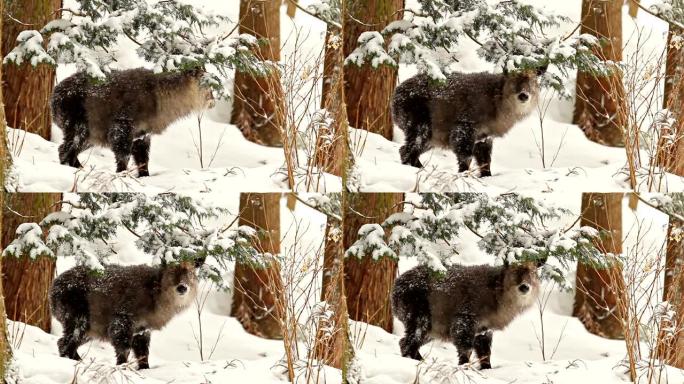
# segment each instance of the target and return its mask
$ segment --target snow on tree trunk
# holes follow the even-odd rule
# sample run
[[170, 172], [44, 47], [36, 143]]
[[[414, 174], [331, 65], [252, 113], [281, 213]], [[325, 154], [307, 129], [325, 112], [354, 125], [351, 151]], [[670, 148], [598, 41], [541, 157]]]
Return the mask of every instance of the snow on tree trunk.
[[[4, 112], [3, 93], [3, 87], [0, 87], [0, 184], [3, 188], [0, 188], [0, 206], [5, 207], [5, 181], [6, 173], [10, 165], [11, 159], [8, 152], [6, 137], [6, 121]], [[6, 373], [7, 365], [11, 357], [11, 352], [7, 338], [6, 317], [2, 279], [0, 279], [0, 377], [6, 378]], [[0, 0], [0, 14], [4, 15], [4, 0]], [[3, 22], [2, 17], [0, 17], [0, 41], [2, 41], [2, 26]], [[0, 234], [3, 230], [2, 219], [2, 210], [0, 210]], [[4, 258], [0, 258], [0, 275], [2, 275], [2, 265], [4, 262]], [[3, 66], [0, 64], [0, 79], [2, 78]]]
[[346, 69], [343, 64], [344, 58], [342, 50], [342, 30], [329, 24], [326, 33], [326, 43], [324, 57], [323, 82], [322, 90], [321, 107], [326, 110], [331, 118], [331, 123], [320, 127], [317, 133], [317, 150], [315, 158], [316, 165], [324, 171], [337, 176], [343, 176], [345, 168], [349, 170], [348, 158], [348, 128], [349, 124], [346, 109], [344, 95], [344, 73]]
[[676, 312], [675, 318], [678, 329], [674, 333], [671, 338], [662, 338], [660, 342], [660, 354], [667, 364], [684, 369], [684, 329], [682, 324], [684, 324], [684, 300], [682, 295], [684, 292], [684, 223], [671, 216], [667, 234], [666, 263], [666, 268], [664, 282], [664, 295], [663, 300], [668, 302]]
[[[397, 272], [397, 262], [395, 258], [385, 257], [375, 260], [369, 255], [361, 257], [352, 256], [346, 257], [344, 266], [345, 276], [344, 284], [346, 292], [349, 315], [351, 319], [364, 322], [381, 327], [391, 333], [393, 320], [390, 302], [390, 294]], [[348, 249], [357, 240], [359, 229], [365, 224], [382, 222], [392, 214], [401, 211], [401, 204], [404, 196], [400, 193], [365, 193], [361, 194], [351, 193], [346, 195], [346, 204], [349, 208], [344, 211], [344, 249]]]
[[325, 238], [324, 261], [321, 300], [326, 302], [333, 313], [333, 321], [335, 328], [332, 335], [317, 334], [317, 344], [314, 357], [328, 365], [340, 369], [346, 367], [351, 359], [353, 352], [350, 345], [348, 326], [348, 314], [344, 284], [344, 253], [341, 236], [342, 224], [336, 219], [329, 216], [326, 226]]
[[[617, 294], [624, 285], [624, 281], [614, 278], [621, 275], [619, 266], [615, 265], [598, 269], [579, 262], [576, 277], [576, 288], [573, 315], [579, 318], [589, 332], [608, 338], [621, 338], [623, 333], [620, 319], [617, 310]], [[623, 195], [619, 193], [582, 193], [582, 213], [580, 226], [588, 226], [601, 231], [600, 238], [595, 241], [595, 246], [609, 258], [611, 253], [616, 255], [622, 252], [622, 203]]]
[[[32, 67], [29, 62], [18, 66], [12, 65], [7, 65], [2, 77], [4, 92], [5, 113], [8, 125], [13, 128], [22, 129], [39, 135], [46, 139], [50, 139], [51, 133], [51, 121], [48, 101], [54, 85], [55, 71], [53, 67], [46, 65]], [[33, 29], [37, 24], [42, 25], [60, 15], [54, 12], [62, 7], [62, 0], [11, 0], [6, 3], [6, 12], [2, 15], [3, 21], [2, 58], [15, 47], [17, 37], [21, 31]]]
[[[597, 77], [579, 70], [576, 85], [576, 96], [573, 123], [577, 124], [591, 141], [613, 146], [623, 146], [623, 130], [626, 120], [625, 91], [619, 71], [611, 75]], [[617, 62], [622, 60], [622, 12], [623, 0], [598, 1], [594, 0], [582, 0], [582, 24], [580, 33], [593, 35], [601, 39], [599, 46], [593, 52], [600, 58]]]
[[[284, 123], [285, 109], [282, 85], [278, 74], [274, 73], [264, 76], [253, 76], [248, 73], [238, 71], [235, 76], [232, 115], [231, 121], [240, 129], [247, 140], [270, 146], [282, 146], [281, 132]], [[251, 34], [262, 40], [255, 55], [263, 60], [280, 61], [280, 1], [240, 0], [240, 16], [239, 33]]]
[[[282, 284], [279, 265], [273, 260], [268, 267], [260, 267], [237, 262], [235, 266], [233, 297], [231, 314], [239, 320], [246, 331], [260, 337], [275, 339], [282, 337], [280, 322], [281, 314], [277, 312], [276, 301], [281, 300]], [[242, 193], [240, 197], [240, 210], [239, 225], [244, 225], [252, 227], [258, 231], [256, 248], [265, 253], [276, 255], [280, 253], [280, 193]]]
[[[345, 69], [345, 94], [349, 124], [353, 127], [379, 134], [389, 140], [393, 139], [393, 125], [390, 112], [390, 102], [396, 85], [398, 69], [395, 67], [385, 66], [375, 69], [366, 63], [361, 67], [354, 65], [348, 65]], [[364, 32], [384, 29], [390, 22], [402, 19], [404, 12], [397, 12], [404, 8], [404, 0], [370, 0], [368, 1], [353, 1], [349, 3], [348, 16], [344, 18], [344, 51], [345, 57], [352, 53], [358, 45], [359, 36]]]
[[[55, 271], [55, 259], [47, 256], [41, 256], [34, 260], [26, 254], [19, 257], [3, 257], [3, 271], [2, 280], [5, 296], [5, 305], [8, 318], [39, 327], [49, 333], [51, 320], [48, 298], [48, 292], [53, 280]], [[16, 236], [16, 230], [20, 224], [38, 221], [50, 213], [61, 210], [57, 203], [61, 200], [61, 193], [19, 193], [7, 195], [2, 219], [3, 223], [2, 244], [3, 250]]]
[[670, 172], [684, 177], [684, 109], [681, 105], [684, 101], [684, 69], [682, 68], [684, 51], [682, 47], [684, 43], [684, 32], [672, 24], [668, 33], [665, 81], [664, 90], [664, 107], [670, 111], [675, 119], [674, 125], [664, 127], [661, 133], [661, 142], [659, 143], [658, 164]]

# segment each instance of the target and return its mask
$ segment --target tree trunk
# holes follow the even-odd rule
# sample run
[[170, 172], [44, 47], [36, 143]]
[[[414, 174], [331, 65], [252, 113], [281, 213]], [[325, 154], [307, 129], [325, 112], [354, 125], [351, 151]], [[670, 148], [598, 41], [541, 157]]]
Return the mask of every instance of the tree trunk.
[[[40, 257], [33, 259], [26, 254], [19, 257], [7, 257], [3, 259], [3, 268], [2, 283], [4, 288], [6, 313], [9, 319], [26, 323], [40, 328], [49, 333], [51, 319], [48, 298], [48, 292], [53, 280], [55, 271], [55, 259], [48, 257]], [[58, 202], [62, 199], [60, 193], [19, 193], [6, 195], [6, 206], [3, 206], [3, 218], [2, 247], [5, 248], [16, 236], [16, 229], [21, 224], [29, 222], [40, 222], [47, 214], [60, 210]]]
[[[390, 112], [390, 102], [396, 85], [398, 69], [387, 66], [375, 69], [366, 63], [363, 67], [348, 64], [345, 69], [345, 93], [348, 119], [351, 126], [360, 129], [379, 134], [389, 140], [393, 139], [393, 125]], [[392, 21], [403, 19], [404, 0], [353, 0], [349, 2], [348, 16], [344, 18], [344, 53], [346, 58], [357, 46], [359, 37], [363, 32], [381, 30]]]
[[[239, 320], [247, 332], [264, 338], [277, 339], [282, 338], [280, 323], [282, 315], [278, 309], [277, 301], [282, 299], [282, 281], [280, 277], [280, 268], [276, 261], [270, 260], [266, 267], [254, 266], [246, 263], [236, 262], [234, 276], [234, 285], [232, 307], [231, 314]], [[280, 193], [241, 193], [240, 198], [240, 210], [239, 225], [245, 225], [255, 228], [258, 232], [258, 240], [255, 246], [262, 252], [276, 255], [280, 253]]]
[[[623, 130], [626, 123], [627, 111], [627, 106], [625, 102], [625, 92], [620, 72], [616, 67], [616, 73], [609, 76], [596, 77], [588, 73], [578, 72], [576, 87], [576, 97], [573, 123], [577, 124], [591, 141], [613, 146], [624, 146]], [[622, 10], [623, 0], [582, 0], [582, 24], [580, 32], [594, 35], [601, 40], [599, 49], [595, 49], [595, 54], [602, 59], [618, 62], [622, 60]]]
[[[13, 65], [6, 65], [2, 78], [4, 91], [4, 99], [7, 124], [11, 127], [28, 131], [49, 140], [51, 135], [51, 121], [48, 101], [53, 89], [55, 77], [55, 69], [45, 64], [34, 68], [28, 62], [19, 66]], [[6, 4], [6, 13], [2, 14], [3, 20], [2, 58], [16, 45], [16, 39], [20, 32], [30, 29], [35, 29], [37, 25], [44, 25], [47, 21], [60, 17], [59, 12], [55, 13], [61, 6], [61, 0], [8, 0]]]
[[684, 368], [684, 302], [683, 298], [684, 290], [684, 224], [671, 216], [669, 224], [667, 236], [666, 263], [663, 300], [668, 302], [673, 306], [676, 313], [676, 328], [674, 337], [670, 338], [665, 338], [663, 334], [661, 336], [659, 352], [662, 359], [669, 365], [679, 368]]
[[342, 49], [342, 30], [329, 25], [326, 32], [326, 44], [325, 48], [321, 106], [331, 115], [332, 119], [329, 126], [321, 126], [317, 133], [316, 153], [314, 157], [315, 164], [323, 171], [346, 179], [346, 169], [350, 169], [348, 135], [349, 122], [347, 116], [344, 95], [344, 73], [346, 69], [343, 64], [344, 60]]
[[[0, 206], [4, 207], [6, 173], [11, 164], [11, 158], [8, 151], [6, 137], [6, 128], [7, 128], [4, 110], [3, 95], [3, 87], [0, 86]], [[4, 302], [4, 296], [2, 282], [0, 278], [0, 377], [5, 378], [6, 374], [7, 365], [11, 357], [11, 350], [7, 339], [6, 314]], [[4, 18], [0, 17], [0, 41], [2, 41], [3, 19]], [[0, 15], [4, 15], [4, 0], [0, 0]], [[4, 258], [0, 258], [0, 275], [2, 275], [2, 265], [4, 262]], [[3, 229], [2, 222], [2, 217], [0, 217], [0, 234]], [[0, 79], [2, 78], [3, 66], [0, 64]], [[2, 210], [0, 210], [0, 215], [2, 215]]]
[[640, 0], [625, 0], [628, 5], [629, 12], [630, 17], [635, 18], [637, 17], [639, 9], [639, 6]]
[[[258, 143], [270, 146], [282, 146], [281, 132], [284, 127], [286, 113], [285, 109], [283, 91], [279, 75], [275, 72], [265, 76], [253, 76], [247, 73], [237, 72], [235, 77], [232, 116], [231, 120], [242, 132], [246, 139]], [[276, 62], [280, 60], [280, 1], [246, 0], [240, 0], [240, 16], [239, 33], [251, 34], [262, 40], [256, 53], [259, 58]]]
[[[345, 257], [345, 287], [350, 318], [357, 321], [361, 321], [381, 327], [389, 332], [392, 332], [393, 317], [391, 312], [390, 293], [397, 273], [397, 260], [389, 258], [374, 260], [369, 254], [361, 258], [353, 257]], [[391, 213], [400, 212], [404, 194], [398, 193], [373, 193], [353, 194], [349, 193], [346, 197], [349, 208], [344, 211], [344, 249], [348, 249], [358, 238], [358, 232], [362, 225], [370, 223], [382, 223]]]
[[664, 91], [664, 103], [663, 107], [669, 110], [675, 116], [675, 121], [673, 125], [669, 127], [664, 127], [661, 133], [661, 139], [658, 148], [658, 154], [657, 158], [658, 164], [667, 171], [680, 176], [684, 176], [684, 109], [681, 107], [684, 102], [684, 68], [682, 68], [684, 53], [684, 48], [682, 48], [682, 44], [674, 41], [675, 37], [680, 38], [684, 38], [684, 32], [680, 29], [674, 26], [670, 26], [668, 37]]
[[[619, 265], [614, 264], [608, 268], [598, 269], [580, 263], [577, 270], [575, 300], [573, 311], [573, 315], [579, 318], [589, 332], [608, 338], [622, 338], [623, 333], [620, 316], [617, 309], [618, 295], [624, 285], [624, 281], [617, 276], [622, 276]], [[582, 193], [582, 214], [580, 225], [594, 228], [602, 232], [600, 238], [594, 245], [604, 253], [620, 254], [622, 250], [622, 203], [623, 195], [619, 193]]]
[[352, 353], [349, 337], [348, 324], [349, 319], [345, 294], [344, 281], [344, 251], [342, 245], [342, 224], [335, 218], [329, 217], [326, 225], [323, 274], [321, 300], [325, 301], [333, 313], [332, 321], [335, 325], [332, 336], [323, 332], [329, 324], [322, 324], [318, 331], [317, 340], [317, 345], [315, 349], [315, 358], [326, 365], [341, 369], [346, 366]]

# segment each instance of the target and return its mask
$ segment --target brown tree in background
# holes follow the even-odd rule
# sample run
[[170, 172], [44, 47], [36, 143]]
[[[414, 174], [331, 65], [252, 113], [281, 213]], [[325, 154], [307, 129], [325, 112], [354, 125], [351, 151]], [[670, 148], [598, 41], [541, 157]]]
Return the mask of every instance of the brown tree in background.
[[[6, 133], [7, 128], [4, 111], [3, 96], [3, 87], [0, 86], [0, 187], [0, 206], [4, 206], [6, 173], [10, 166], [11, 162], [7, 146]], [[0, 377], [6, 378], [6, 373], [7, 365], [11, 357], [11, 349], [7, 337], [6, 316], [2, 279], [0, 279]], [[4, 15], [4, 0], [0, 0], [0, 15]], [[0, 41], [2, 41], [3, 21], [0, 16]], [[0, 234], [3, 230], [2, 221], [2, 210], [0, 210]], [[2, 273], [3, 258], [0, 258], [0, 276]], [[0, 64], [0, 79], [2, 78], [3, 66]]]
[[[623, 330], [617, 307], [618, 294], [623, 290], [624, 282], [621, 278], [620, 266], [614, 260], [608, 260], [609, 267], [599, 269], [580, 263], [577, 270], [575, 300], [573, 310], [573, 316], [578, 317], [588, 331], [600, 336], [610, 338], [621, 338]], [[600, 231], [600, 237], [594, 245], [605, 254], [620, 254], [622, 250], [622, 207], [623, 193], [582, 193], [582, 212], [580, 225], [594, 228]]]
[[[397, 68], [386, 66], [376, 69], [372, 68], [369, 64], [365, 64], [361, 67], [347, 65], [345, 69], [345, 93], [348, 119], [350, 126], [379, 134], [392, 141], [393, 133], [393, 125], [390, 112], [390, 103], [397, 81]], [[403, 17], [404, 0], [350, 0], [348, 4], [348, 10], [344, 19], [344, 56], [348, 56], [358, 45], [358, 38], [363, 32], [381, 30], [392, 21], [399, 20]]]
[[[4, 290], [6, 312], [9, 319], [22, 322], [39, 327], [47, 332], [50, 331], [51, 318], [48, 300], [48, 292], [53, 280], [55, 272], [55, 258], [43, 256], [33, 259], [27, 254], [19, 257], [3, 257], [3, 269], [2, 282]], [[47, 214], [60, 210], [61, 193], [19, 193], [6, 195], [6, 199], [2, 214], [2, 246], [3, 250], [16, 236], [16, 229], [21, 224], [29, 222], [40, 222]]]
[[[254, 76], [248, 73], [237, 72], [235, 77], [233, 105], [231, 122], [237, 126], [248, 140], [270, 146], [282, 146], [281, 132], [283, 129], [285, 110], [283, 91], [278, 75], [274, 70], [271, 74], [264, 76]], [[253, 35], [260, 39], [259, 49], [256, 53], [258, 57], [264, 60], [280, 61], [280, 1], [270, 0], [240, 0], [239, 33], [245, 33]]]
[[[7, 124], [11, 127], [28, 131], [49, 140], [51, 135], [51, 121], [48, 101], [53, 89], [55, 77], [55, 71], [53, 67], [46, 65], [34, 67], [27, 62], [19, 66], [13, 65], [7, 65], [2, 77], [5, 109]], [[44, 25], [47, 21], [60, 17], [58, 10], [62, 7], [62, 0], [8, 0], [5, 5], [6, 9], [2, 15], [3, 19], [3, 34], [1, 54], [3, 58], [16, 44], [16, 38], [20, 32], [30, 29], [35, 29], [37, 25]]]
[[672, 338], [661, 336], [659, 352], [662, 358], [667, 364], [675, 367], [684, 369], [684, 266], [684, 223], [671, 216], [669, 222], [667, 236], [666, 259], [666, 267], [665, 271], [663, 300], [668, 302], [673, 306], [676, 313], [676, 330]]
[[[627, 107], [625, 103], [625, 92], [620, 72], [616, 69], [614, 73], [608, 76], [597, 77], [589, 73], [579, 71], [576, 84], [576, 96], [573, 123], [577, 124], [591, 141], [613, 146], [623, 146], [623, 130], [626, 123]], [[593, 51], [601, 59], [618, 62], [622, 60], [622, 12], [623, 0], [582, 0], [582, 21], [580, 33], [593, 35], [600, 39], [600, 47]]]
[[684, 36], [684, 31], [671, 24], [668, 33], [664, 91], [664, 103], [663, 108], [667, 109], [674, 115], [675, 121], [673, 125], [664, 127], [661, 133], [661, 140], [658, 147], [659, 151], [657, 159], [659, 165], [667, 171], [684, 177], [684, 67], [684, 48], [681, 40]]
[[[350, 318], [354, 320], [364, 322], [381, 327], [388, 332], [392, 332], [393, 317], [391, 311], [390, 294], [397, 272], [397, 260], [386, 257], [375, 261], [369, 254], [361, 258], [355, 257], [346, 257], [344, 266], [345, 278], [344, 285], [347, 298], [347, 305]], [[358, 239], [358, 232], [362, 225], [372, 223], [381, 223], [392, 214], [402, 210], [403, 193], [350, 193], [345, 196], [347, 209], [344, 210], [344, 232], [343, 243], [345, 251]]]
[[[238, 319], [247, 332], [264, 338], [277, 339], [282, 337], [279, 323], [281, 315], [277, 309], [276, 301], [280, 299], [278, 295], [282, 292], [282, 283], [279, 266], [275, 260], [271, 260], [266, 267], [237, 262], [235, 266], [233, 297], [231, 315]], [[240, 210], [239, 225], [250, 226], [258, 231], [258, 240], [255, 246], [262, 252], [275, 255], [280, 253], [280, 201], [281, 195], [277, 193], [241, 193], [240, 198]]]

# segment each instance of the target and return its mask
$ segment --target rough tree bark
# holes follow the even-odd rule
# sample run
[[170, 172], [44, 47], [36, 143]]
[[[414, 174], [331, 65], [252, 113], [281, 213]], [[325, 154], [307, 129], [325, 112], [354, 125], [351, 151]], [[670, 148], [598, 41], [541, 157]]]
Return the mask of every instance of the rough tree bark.
[[684, 329], [682, 325], [684, 322], [684, 285], [684, 222], [679, 221], [671, 216], [669, 223], [667, 235], [666, 262], [663, 299], [669, 302], [674, 308], [676, 312], [676, 322], [678, 326], [673, 338], [666, 338], [661, 335], [660, 346], [659, 351], [663, 360], [669, 365], [679, 368], [684, 368]]
[[[390, 112], [390, 102], [396, 85], [398, 69], [385, 66], [374, 70], [369, 64], [359, 67], [349, 64], [345, 69], [345, 93], [348, 119], [351, 126], [360, 129], [379, 134], [387, 139], [391, 140], [393, 136], [393, 125]], [[353, 0], [349, 2], [347, 15], [344, 19], [344, 53], [346, 58], [358, 44], [358, 38], [363, 32], [380, 30], [393, 21], [402, 19], [403, 15], [404, 0]]]
[[[11, 158], [7, 149], [6, 132], [6, 121], [4, 112], [3, 93], [3, 87], [0, 86], [0, 206], [4, 206], [5, 190], [4, 186], [5, 184], [6, 172], [11, 164]], [[5, 378], [6, 374], [7, 365], [11, 357], [11, 350], [7, 339], [6, 318], [2, 281], [0, 278], [0, 377]], [[0, 15], [4, 15], [4, 0], [0, 0]], [[2, 41], [3, 20], [0, 16], [0, 41]], [[0, 234], [2, 231], [2, 210], [0, 210]], [[0, 276], [2, 273], [2, 267], [3, 259], [0, 257]], [[2, 78], [3, 66], [0, 64], [0, 79]]]
[[684, 177], [684, 109], [682, 105], [684, 101], [684, 52], [682, 41], [684, 37], [684, 31], [671, 25], [668, 33], [666, 65], [664, 92], [664, 108], [668, 109], [675, 117], [675, 123], [670, 127], [664, 127], [661, 133], [661, 140], [659, 144], [657, 160], [659, 165], [667, 171]]
[[[281, 132], [284, 124], [285, 110], [283, 91], [279, 76], [274, 72], [266, 76], [253, 76], [247, 73], [237, 72], [235, 77], [232, 116], [231, 120], [242, 132], [246, 139], [258, 143], [270, 146], [282, 146]], [[280, 2], [273, 0], [240, 0], [240, 17], [239, 33], [247, 33], [255, 36], [263, 41], [256, 53], [258, 57], [267, 60], [280, 61]]]
[[[265, 338], [276, 339], [283, 338], [279, 323], [283, 315], [277, 310], [276, 301], [281, 299], [282, 287], [282, 281], [280, 277], [280, 267], [275, 261], [271, 261], [267, 267], [257, 267], [246, 263], [236, 262], [234, 276], [234, 285], [232, 307], [231, 314], [239, 320], [247, 332]], [[257, 248], [261, 251], [275, 255], [280, 253], [280, 193], [241, 193], [240, 198], [240, 210], [239, 225], [245, 225], [255, 228], [258, 232]]]
[[[345, 257], [345, 279], [344, 283], [347, 297], [347, 305], [351, 319], [382, 327], [390, 333], [392, 330], [393, 318], [391, 313], [390, 294], [397, 272], [397, 261], [389, 258], [383, 258], [377, 261], [368, 255], [361, 258], [353, 257]], [[362, 225], [370, 223], [380, 223], [393, 213], [401, 211], [401, 204], [404, 196], [400, 193], [348, 193], [346, 197], [348, 209], [344, 211], [344, 236], [343, 241], [344, 249], [348, 249], [358, 237], [358, 231]]]
[[[44, 64], [34, 68], [28, 62], [19, 66], [13, 65], [6, 65], [2, 78], [4, 93], [5, 112], [8, 125], [13, 128], [22, 129], [39, 135], [46, 139], [50, 139], [51, 133], [51, 122], [48, 100], [52, 92], [55, 76], [55, 69]], [[43, 25], [48, 21], [61, 16], [57, 10], [61, 8], [62, 0], [8, 0], [6, 4], [6, 12], [2, 15], [3, 21], [2, 58], [16, 45], [16, 38], [20, 32], [30, 29], [35, 29], [37, 25]]]
[[349, 159], [348, 129], [349, 125], [346, 109], [344, 90], [344, 73], [346, 69], [343, 64], [344, 60], [342, 48], [342, 30], [328, 24], [326, 35], [326, 43], [324, 55], [324, 64], [321, 105], [332, 117], [332, 123], [328, 126], [321, 126], [317, 133], [316, 153], [314, 160], [317, 167], [326, 172], [346, 179], [346, 172], [351, 166]]
[[[578, 72], [576, 87], [576, 96], [573, 122], [580, 127], [588, 138], [599, 143], [614, 146], [623, 146], [623, 131], [626, 121], [626, 115], [625, 92], [620, 73], [617, 71], [609, 76], [596, 77], [588, 73]], [[582, 0], [582, 22], [580, 33], [585, 33], [593, 35], [601, 39], [600, 48], [595, 49], [595, 54], [602, 59], [618, 62], [622, 60], [622, 12], [623, 0]]]
[[[573, 315], [579, 318], [589, 332], [608, 338], [623, 338], [621, 320], [617, 312], [617, 293], [624, 285], [624, 281], [613, 277], [621, 275], [619, 265], [613, 265], [602, 269], [598, 269], [580, 263], [577, 270], [575, 300], [573, 310]], [[580, 225], [594, 228], [602, 232], [600, 238], [596, 243], [597, 248], [606, 254], [618, 254], [622, 252], [622, 205], [623, 193], [582, 193], [582, 213]]]
[[325, 235], [324, 263], [322, 284], [321, 299], [327, 303], [334, 314], [332, 319], [335, 325], [334, 334], [326, 335], [321, 332], [322, 328], [317, 336], [317, 346], [315, 350], [315, 358], [327, 365], [340, 369], [344, 369], [352, 354], [349, 338], [348, 323], [349, 318], [345, 294], [344, 277], [344, 251], [342, 245], [342, 223], [337, 219], [329, 216], [326, 226]]
[[[55, 259], [48, 257], [39, 257], [33, 260], [27, 255], [22, 255], [18, 258], [12, 257], [3, 258], [3, 268], [2, 283], [4, 288], [6, 312], [9, 319], [22, 322], [39, 327], [49, 333], [51, 320], [48, 298], [48, 292], [53, 280], [55, 271]], [[58, 203], [61, 199], [61, 193], [19, 193], [6, 195], [6, 203], [3, 207], [2, 218], [3, 223], [2, 240], [1, 244], [4, 249], [15, 237], [17, 228], [20, 224], [28, 222], [39, 222], [48, 214], [61, 209]]]

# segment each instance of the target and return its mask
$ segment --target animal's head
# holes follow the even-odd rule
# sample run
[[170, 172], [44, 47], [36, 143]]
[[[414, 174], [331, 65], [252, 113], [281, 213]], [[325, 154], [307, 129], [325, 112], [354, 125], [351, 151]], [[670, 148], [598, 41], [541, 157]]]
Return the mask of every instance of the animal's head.
[[540, 283], [537, 273], [537, 265], [533, 263], [519, 263], [521, 264], [508, 265], [504, 266], [503, 290], [522, 306], [529, 306], [535, 301], [538, 295]]
[[161, 289], [162, 293], [174, 299], [178, 306], [187, 306], [193, 301], [197, 293], [198, 285], [198, 279], [196, 273], [196, 265], [186, 262], [182, 262], [178, 264], [171, 265], [167, 264], [162, 266], [162, 270]]
[[523, 114], [528, 114], [537, 103], [539, 95], [539, 89], [538, 76], [544, 73], [545, 67], [534, 71], [530, 70], [512, 73], [504, 73], [505, 80], [503, 92], [504, 99], [516, 105], [516, 109]]

